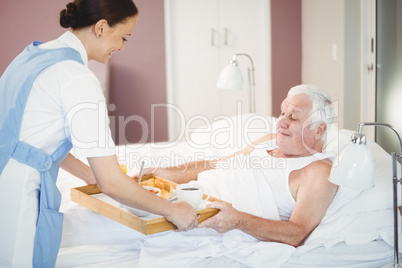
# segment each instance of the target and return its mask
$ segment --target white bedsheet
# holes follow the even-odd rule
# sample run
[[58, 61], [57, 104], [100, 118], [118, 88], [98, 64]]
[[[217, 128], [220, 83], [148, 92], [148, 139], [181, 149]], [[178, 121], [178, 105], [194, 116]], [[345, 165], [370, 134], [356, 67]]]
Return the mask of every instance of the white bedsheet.
[[[236, 230], [223, 235], [209, 229], [197, 229], [182, 233], [170, 231], [148, 236], [144, 235], [68, 200], [64, 200], [63, 208], [65, 215], [62, 244], [57, 261], [56, 267], [170, 267], [266, 267], [267, 263], [271, 267], [295, 267], [322, 267], [323, 263], [333, 267], [378, 267], [385, 263], [392, 262], [393, 251], [391, 246], [382, 241], [368, 242], [361, 244], [350, 246], [344, 242], [340, 242], [333, 245], [315, 244], [307, 252], [303, 246], [296, 249], [286, 244], [261, 242]], [[359, 222], [357, 226], [365, 226], [366, 223]]]
[[[392, 238], [392, 222], [390, 190], [387, 185], [391, 185], [390, 162], [389, 155], [373, 144], [371, 147], [376, 158], [376, 187], [368, 191], [349, 193], [340, 190], [322, 222], [306, 241], [304, 245], [297, 248], [279, 243], [263, 242], [238, 231], [232, 231], [223, 235], [209, 229], [197, 229], [182, 233], [172, 231], [146, 236], [127, 227], [89, 210], [71, 201], [69, 197], [71, 188], [84, 184], [61, 170], [57, 184], [63, 196], [61, 209], [65, 213], [62, 243], [57, 261], [56, 267], [282, 267], [349, 267], [353, 268], [368, 267], [377, 267], [393, 261]], [[136, 159], [129, 169], [131, 174], [137, 171], [140, 161], [145, 160], [162, 165], [175, 165], [188, 161], [212, 156], [215, 152], [207, 148], [196, 152], [186, 143], [178, 143], [173, 147], [163, 148], [148, 144], [143, 146], [119, 147], [120, 159]]]
[[140, 267], [193, 267], [205, 259], [221, 257], [235, 261], [247, 267], [265, 267], [269, 262], [269, 267], [279, 267], [288, 260], [295, 250], [295, 248], [284, 244], [276, 243], [266, 243], [258, 241], [251, 237], [245, 237], [245, 235], [236, 230], [231, 231], [223, 235], [219, 234], [212, 230], [200, 229], [196, 229], [185, 233], [170, 232], [168, 235], [151, 238], [146, 240], [141, 251], [140, 259], [139, 263]]

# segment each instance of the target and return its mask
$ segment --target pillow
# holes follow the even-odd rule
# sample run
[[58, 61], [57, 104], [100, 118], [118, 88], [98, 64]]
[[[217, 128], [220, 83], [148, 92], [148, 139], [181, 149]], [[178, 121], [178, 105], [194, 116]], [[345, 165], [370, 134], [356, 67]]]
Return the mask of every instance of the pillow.
[[[388, 209], [393, 207], [392, 180], [392, 165], [391, 156], [375, 142], [370, 139], [368, 139], [367, 145], [373, 156], [374, 160], [374, 187], [366, 190], [353, 190], [340, 187], [335, 197], [335, 198], [327, 212], [327, 217], [334, 213], [330, 218], [336, 218], [342, 215], [345, 215], [370, 211]], [[342, 207], [341, 211], [335, 212], [341, 207]], [[335, 162], [333, 168], [336, 168]]]
[[350, 140], [351, 136], [353, 133], [353, 131], [345, 129], [343, 129], [339, 130], [337, 124], [338, 123], [333, 123], [327, 126], [326, 142], [323, 151], [327, 153], [331, 153], [335, 155], [338, 155], [346, 146]]
[[[219, 119], [211, 124], [207, 124], [197, 128], [190, 133], [190, 137], [188, 141], [194, 148], [202, 148], [202, 149], [210, 147], [214, 150], [216, 156], [220, 157], [230, 155], [250, 144], [267, 133], [276, 133], [276, 128], [277, 118], [260, 114], [242, 114], [244, 115], [228, 116], [220, 116]], [[337, 155], [347, 144], [353, 131], [347, 130], [339, 130], [336, 122], [328, 126], [326, 140], [326, 145], [324, 148], [324, 152], [330, 152]]]
[[[391, 157], [388, 153], [372, 140], [368, 139], [367, 145], [374, 157], [374, 187], [366, 190], [357, 190], [340, 187], [333, 201], [327, 211], [325, 216], [319, 225], [306, 240], [304, 245], [298, 248], [298, 254], [301, 255], [316, 247], [323, 245], [326, 247], [330, 247], [338, 243], [343, 242], [349, 245], [356, 244], [365, 244], [380, 238], [392, 246], [392, 234], [393, 218], [392, 213], [393, 203]], [[345, 135], [353, 132], [346, 130], [339, 130], [339, 148], [344, 147]], [[328, 142], [329, 150], [334, 150], [329, 148], [338, 142], [334, 141], [332, 145]]]
[[228, 116], [219, 116], [215, 122], [200, 127], [196, 129], [190, 134], [190, 138], [188, 141], [194, 148], [203, 148], [212, 147], [216, 156], [221, 157], [233, 154], [267, 133], [271, 133], [276, 131], [276, 118], [259, 114], [242, 114], [244, 115]]

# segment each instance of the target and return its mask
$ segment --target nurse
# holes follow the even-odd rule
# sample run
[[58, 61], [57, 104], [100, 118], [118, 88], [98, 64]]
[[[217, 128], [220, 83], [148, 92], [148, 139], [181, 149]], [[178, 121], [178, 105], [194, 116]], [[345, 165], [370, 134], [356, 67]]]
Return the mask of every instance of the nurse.
[[[102, 192], [124, 204], [164, 216], [181, 230], [187, 230], [197, 226], [197, 216], [191, 206], [184, 202], [171, 203], [143, 189], [132, 179], [122, 172], [116, 157], [107, 116], [101, 117], [107, 109], [100, 84], [96, 77], [88, 68], [88, 60], [94, 60], [106, 64], [113, 53], [123, 51], [125, 43], [136, 25], [138, 11], [132, 0], [76, 0], [67, 5], [60, 13], [60, 26], [71, 29], [57, 39], [46, 43], [34, 42], [15, 58], [0, 79], [0, 267], [54, 267], [60, 245], [63, 216], [59, 211], [61, 196], [55, 185], [59, 166], [90, 184], [97, 183]], [[76, 157], [87, 157], [90, 166], [86, 166], [69, 153], [72, 147]]]

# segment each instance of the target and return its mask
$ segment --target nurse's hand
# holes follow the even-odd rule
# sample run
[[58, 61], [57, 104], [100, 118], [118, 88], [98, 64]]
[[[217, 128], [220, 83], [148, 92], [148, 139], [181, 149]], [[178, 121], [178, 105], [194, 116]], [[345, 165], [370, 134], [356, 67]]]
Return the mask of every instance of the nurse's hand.
[[165, 218], [176, 225], [180, 231], [186, 231], [194, 228], [198, 226], [198, 217], [195, 211], [192, 207], [191, 205], [186, 202], [182, 201], [178, 201], [180, 202], [173, 202], [171, 207], [172, 209], [169, 215], [165, 215]]

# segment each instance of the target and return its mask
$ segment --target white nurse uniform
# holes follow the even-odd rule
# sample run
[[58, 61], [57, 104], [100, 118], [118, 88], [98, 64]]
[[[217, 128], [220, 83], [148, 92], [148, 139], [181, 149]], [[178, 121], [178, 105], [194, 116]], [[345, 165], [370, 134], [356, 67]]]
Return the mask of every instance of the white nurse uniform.
[[[88, 60], [85, 48], [78, 38], [70, 32], [66, 32], [57, 39], [39, 46], [42, 49], [50, 49], [64, 47], [69, 47], [78, 51], [82, 58], [84, 65], [74, 61], [63, 61], [53, 65], [41, 72], [33, 84], [23, 115], [19, 139], [49, 154], [53, 153], [67, 138], [72, 141], [75, 157], [90, 157], [114, 155], [115, 149], [110, 130], [106, 103], [99, 82], [96, 77], [88, 68]], [[12, 267], [31, 267], [33, 254], [35, 232], [38, 215], [38, 195], [40, 180], [40, 174], [36, 169], [20, 163], [13, 159], [10, 159], [0, 176], [0, 265]]]

